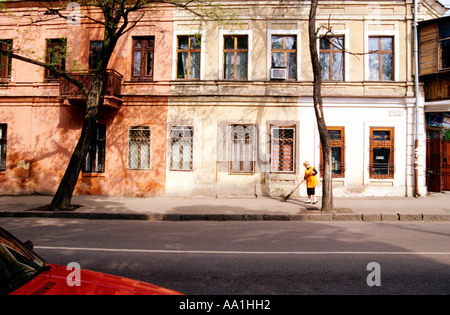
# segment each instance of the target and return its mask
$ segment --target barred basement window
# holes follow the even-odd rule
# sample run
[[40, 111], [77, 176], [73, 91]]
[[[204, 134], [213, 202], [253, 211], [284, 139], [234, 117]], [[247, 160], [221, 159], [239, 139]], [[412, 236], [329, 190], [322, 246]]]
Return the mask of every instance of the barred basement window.
[[171, 170], [188, 171], [193, 170], [193, 127], [189, 126], [173, 126], [170, 133], [171, 139], [171, 155], [170, 168]]
[[100, 123], [97, 127], [95, 138], [92, 143], [87, 154], [86, 155], [83, 167], [83, 172], [90, 173], [104, 173], [105, 169], [105, 155], [106, 133], [106, 125]]
[[255, 129], [255, 125], [245, 125], [235, 124], [231, 126], [231, 157], [229, 163], [229, 174], [254, 174], [254, 169]]
[[149, 127], [141, 126], [136, 127], [132, 127], [128, 132], [128, 168], [131, 169], [142, 170], [146, 170], [150, 169], [151, 165], [151, 156], [150, 152], [151, 146], [151, 131]]
[[370, 178], [377, 179], [390, 179], [394, 178], [394, 128], [370, 128], [370, 164], [369, 166]]
[[290, 173], [294, 172], [295, 149], [294, 145], [295, 141], [295, 127], [271, 127], [271, 172], [277, 172]]
[[5, 171], [6, 169], [6, 153], [7, 135], [7, 125], [5, 124], [0, 124], [0, 171]]

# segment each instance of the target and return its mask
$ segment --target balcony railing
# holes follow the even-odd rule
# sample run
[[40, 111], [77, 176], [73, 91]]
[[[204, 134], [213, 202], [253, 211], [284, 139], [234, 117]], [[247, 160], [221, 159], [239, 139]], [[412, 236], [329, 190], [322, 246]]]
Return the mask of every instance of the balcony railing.
[[[103, 105], [118, 108], [122, 104], [123, 100], [121, 96], [122, 77], [123, 76], [116, 71], [111, 69], [107, 71], [106, 78], [102, 93], [102, 97]], [[60, 78], [60, 98], [69, 103], [77, 103], [86, 101], [86, 98], [80, 89], [64, 78]], [[75, 72], [70, 74], [73, 78], [81, 82], [89, 89], [91, 88], [92, 78], [92, 74], [85, 72]]]

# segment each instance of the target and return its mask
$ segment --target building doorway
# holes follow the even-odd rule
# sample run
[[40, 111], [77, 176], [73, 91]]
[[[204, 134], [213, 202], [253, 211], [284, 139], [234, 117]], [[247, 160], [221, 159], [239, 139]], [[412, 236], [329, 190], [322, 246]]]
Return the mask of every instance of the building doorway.
[[450, 191], [450, 137], [448, 137], [448, 132], [444, 132], [441, 137], [427, 138], [427, 184], [429, 192], [433, 192]]

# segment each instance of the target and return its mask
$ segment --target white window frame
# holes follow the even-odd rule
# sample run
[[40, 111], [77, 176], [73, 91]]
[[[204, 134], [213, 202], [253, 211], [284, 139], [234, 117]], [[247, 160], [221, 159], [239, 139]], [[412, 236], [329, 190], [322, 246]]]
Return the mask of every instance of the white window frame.
[[[253, 76], [252, 75], [252, 53], [253, 49], [252, 38], [252, 30], [219, 30], [219, 73], [218, 80], [226, 80], [223, 78], [224, 68], [223, 62], [224, 38], [225, 36], [236, 35], [248, 35], [248, 57], [247, 55], [248, 69], [247, 80], [243, 81], [252, 81]], [[225, 81], [230, 81], [229, 79]], [[242, 81], [241, 79], [237, 81]], [[233, 81], [235, 80], [230, 80]]]
[[[365, 53], [364, 58], [364, 69], [365, 73], [364, 75], [365, 81], [370, 82], [394, 82], [399, 81], [400, 52], [399, 43], [399, 36], [398, 25], [399, 24], [395, 23], [395, 30], [383, 31], [372, 30], [368, 30], [368, 25], [375, 25], [371, 23], [366, 23], [365, 27], [364, 50]], [[392, 81], [376, 81], [370, 80], [369, 55], [369, 37], [393, 37], [393, 60], [394, 66], [393, 73], [393, 77]]]
[[333, 30], [332, 33], [327, 33], [327, 31], [325, 30], [320, 30], [318, 34], [317, 43], [317, 50], [320, 57], [320, 38], [325, 36], [334, 37], [343, 37], [344, 43], [343, 51], [344, 65], [344, 79], [343, 81], [333, 80], [327, 80], [323, 82], [344, 82], [351, 81], [350, 78], [350, 53], [346, 53], [347, 50], [351, 51], [348, 47], [349, 39], [348, 30]]
[[[205, 30], [189, 30], [185, 31], [181, 30], [179, 31], [175, 31], [173, 37], [173, 45], [172, 68], [172, 80], [180, 80], [177, 77], [177, 56], [178, 42], [177, 40], [179, 36], [190, 36], [199, 35], [201, 36], [200, 69], [200, 80], [204, 80], [205, 74]], [[194, 80], [199, 80], [198, 78]]]
[[276, 30], [268, 29], [267, 46], [267, 81], [271, 81], [272, 54], [272, 35], [278, 36], [287, 35], [296, 35], [297, 64], [297, 70], [296, 68], [297, 76], [297, 81], [301, 81], [301, 47], [302, 49], [301, 40], [301, 30]]

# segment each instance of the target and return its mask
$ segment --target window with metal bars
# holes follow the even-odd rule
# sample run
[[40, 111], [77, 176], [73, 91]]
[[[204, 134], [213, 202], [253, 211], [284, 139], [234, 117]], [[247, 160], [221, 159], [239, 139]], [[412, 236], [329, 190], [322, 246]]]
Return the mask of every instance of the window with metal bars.
[[230, 150], [231, 154], [229, 162], [229, 174], [254, 174], [254, 158], [255, 140], [255, 125], [231, 124], [230, 135], [231, 146]]
[[149, 127], [143, 126], [137, 126], [129, 129], [128, 134], [128, 168], [138, 170], [146, 170], [150, 169], [151, 165], [151, 131]]
[[295, 170], [295, 127], [271, 127], [271, 172], [293, 173]]
[[370, 129], [370, 164], [369, 166], [370, 178], [377, 179], [389, 179], [394, 178], [395, 167], [394, 166], [394, 128], [374, 128], [376, 127]]
[[7, 125], [5, 124], [0, 124], [0, 171], [5, 171], [6, 169], [6, 154], [7, 136]]
[[106, 133], [106, 125], [102, 124], [99, 124], [96, 131], [95, 138], [93, 141], [85, 158], [83, 168], [83, 172], [90, 173], [104, 173], [105, 169], [105, 155]]
[[[345, 177], [345, 127], [328, 127], [328, 133], [330, 137], [332, 158], [332, 178], [340, 178]], [[320, 171], [323, 175], [323, 156], [322, 145], [321, 148], [321, 152], [320, 159], [321, 157]]]
[[170, 132], [171, 142], [170, 169], [176, 171], [188, 171], [193, 170], [193, 126], [172, 126]]

